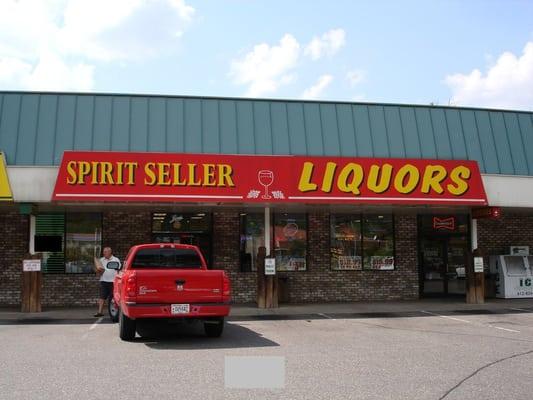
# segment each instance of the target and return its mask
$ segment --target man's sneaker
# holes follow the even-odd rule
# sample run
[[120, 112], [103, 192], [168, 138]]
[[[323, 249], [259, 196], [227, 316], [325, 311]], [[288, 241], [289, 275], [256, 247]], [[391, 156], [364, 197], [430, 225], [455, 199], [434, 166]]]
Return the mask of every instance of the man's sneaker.
[[105, 316], [101, 313], [98, 313], [94, 314], [94, 317], [101, 317]]

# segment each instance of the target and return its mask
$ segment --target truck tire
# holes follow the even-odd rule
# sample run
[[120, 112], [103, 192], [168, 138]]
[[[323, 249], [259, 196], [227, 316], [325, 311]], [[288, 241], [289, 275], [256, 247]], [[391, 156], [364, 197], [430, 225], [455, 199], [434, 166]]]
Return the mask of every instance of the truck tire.
[[219, 320], [215, 322], [215, 321], [204, 322], [204, 329], [206, 336], [211, 337], [220, 337], [222, 334], [224, 327], [224, 320], [223, 318]]
[[129, 341], [133, 340], [135, 338], [136, 330], [136, 321], [127, 317], [120, 309], [119, 314], [119, 335], [122, 340]]
[[119, 308], [114, 299], [115, 298], [111, 298], [108, 302], [108, 311], [110, 318], [113, 323], [117, 323], [119, 320]]

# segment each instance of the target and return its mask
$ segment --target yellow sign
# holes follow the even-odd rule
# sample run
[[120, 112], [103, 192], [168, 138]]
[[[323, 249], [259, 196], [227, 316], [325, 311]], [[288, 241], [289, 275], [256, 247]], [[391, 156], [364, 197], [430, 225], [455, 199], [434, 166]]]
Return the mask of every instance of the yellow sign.
[[12, 201], [13, 199], [11, 190], [7, 174], [5, 159], [4, 153], [0, 153], [0, 201]]

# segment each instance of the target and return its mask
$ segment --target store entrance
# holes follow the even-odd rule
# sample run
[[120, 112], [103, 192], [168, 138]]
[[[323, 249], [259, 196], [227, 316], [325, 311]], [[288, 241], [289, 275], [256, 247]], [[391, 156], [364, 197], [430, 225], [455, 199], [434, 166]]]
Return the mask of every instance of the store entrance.
[[469, 243], [468, 230], [468, 216], [419, 216], [419, 254], [420, 276], [420, 292], [422, 296], [464, 295], [466, 291], [466, 260]]
[[207, 213], [175, 213], [160, 212], [152, 214], [152, 243], [171, 243], [195, 245], [199, 247], [206, 261], [209, 268], [211, 265], [211, 236], [211, 215]]

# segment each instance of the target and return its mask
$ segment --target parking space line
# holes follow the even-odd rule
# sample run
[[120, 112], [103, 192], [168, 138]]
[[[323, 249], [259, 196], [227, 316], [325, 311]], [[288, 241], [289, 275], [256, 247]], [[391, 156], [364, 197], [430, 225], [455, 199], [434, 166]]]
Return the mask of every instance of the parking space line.
[[332, 319], [334, 319], [332, 320], [336, 319], [326, 314], [322, 313], [317, 313], [317, 315], [319, 315], [323, 317], [328, 319]]
[[434, 316], [438, 316], [438, 317], [466, 323], [471, 324], [478, 326], [484, 327], [488, 327], [496, 329], [514, 333], [520, 333], [520, 331], [488, 324], [484, 324], [466, 320], [458, 318], [448, 316], [423, 310], [420, 310], [420, 312], [430, 315]]
[[101, 317], [97, 319], [96, 322], [93, 323], [89, 329], [90, 330], [92, 330], [96, 328], [98, 324], [100, 324], [103, 319], [103, 317]]
[[521, 311], [529, 312], [529, 313], [533, 312], [533, 310], [529, 309], [519, 308], [509, 308], [510, 310]]
[[435, 313], [423, 310], [420, 310], [420, 312], [434, 316], [437, 316], [443, 318], [461, 322], [468, 323], [473, 323], [470, 321], [458, 318], [448, 316]]

